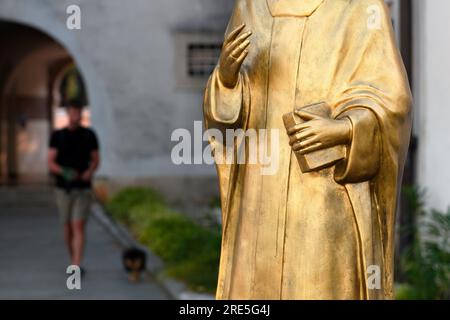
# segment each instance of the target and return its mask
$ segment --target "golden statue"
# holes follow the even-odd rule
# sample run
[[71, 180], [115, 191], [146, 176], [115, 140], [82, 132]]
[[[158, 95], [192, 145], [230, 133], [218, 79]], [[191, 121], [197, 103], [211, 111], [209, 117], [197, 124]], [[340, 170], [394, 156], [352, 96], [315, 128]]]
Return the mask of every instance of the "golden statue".
[[[210, 78], [205, 95], [204, 110], [206, 127], [222, 130], [231, 129], [280, 130], [278, 152], [279, 168], [273, 175], [262, 175], [259, 164], [217, 163], [220, 186], [223, 216], [223, 239], [217, 295], [217, 299], [393, 299], [393, 273], [394, 233], [396, 206], [411, 129], [411, 95], [406, 73], [395, 42], [388, 9], [382, 0], [237, 0], [227, 32], [219, 64]], [[212, 150], [222, 146], [223, 141], [210, 139]], [[378, 269], [378, 282], [368, 278]]]

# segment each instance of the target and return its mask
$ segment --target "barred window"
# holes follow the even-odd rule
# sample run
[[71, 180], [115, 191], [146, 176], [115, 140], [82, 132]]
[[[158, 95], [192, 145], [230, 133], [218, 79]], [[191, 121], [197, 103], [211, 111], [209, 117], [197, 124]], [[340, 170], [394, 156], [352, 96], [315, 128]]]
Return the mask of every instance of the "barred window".
[[176, 34], [176, 51], [175, 60], [177, 88], [192, 89], [204, 89], [207, 80], [213, 71], [219, 59], [222, 46], [223, 34], [202, 32], [198, 33], [181, 32]]
[[193, 43], [188, 45], [188, 49], [187, 54], [188, 54], [187, 61], [188, 66], [187, 67], [189, 77], [201, 78], [208, 77], [213, 71], [220, 55], [221, 48], [221, 44], [217, 43]]

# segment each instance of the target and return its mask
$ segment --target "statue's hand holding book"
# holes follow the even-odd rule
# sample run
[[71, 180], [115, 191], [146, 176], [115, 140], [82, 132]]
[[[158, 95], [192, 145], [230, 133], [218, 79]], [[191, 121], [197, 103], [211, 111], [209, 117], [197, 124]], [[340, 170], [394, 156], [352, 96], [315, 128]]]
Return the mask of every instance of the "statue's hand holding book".
[[351, 143], [352, 125], [350, 120], [346, 118], [342, 119], [331, 119], [331, 109], [327, 103], [318, 103], [297, 109], [293, 112], [283, 116], [283, 120], [288, 133], [291, 147], [296, 155], [303, 173], [317, 171], [331, 166], [344, 159], [346, 154], [346, 145]]

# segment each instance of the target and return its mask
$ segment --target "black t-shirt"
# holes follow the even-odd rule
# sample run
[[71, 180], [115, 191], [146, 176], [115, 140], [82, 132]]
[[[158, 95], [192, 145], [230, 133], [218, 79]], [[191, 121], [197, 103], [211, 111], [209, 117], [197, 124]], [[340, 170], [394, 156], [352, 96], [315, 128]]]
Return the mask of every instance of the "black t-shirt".
[[[89, 168], [92, 151], [98, 150], [99, 146], [97, 138], [94, 132], [90, 129], [83, 127], [78, 127], [77, 129], [71, 130], [67, 128], [55, 131], [51, 136], [50, 143], [50, 148], [56, 149], [58, 152], [56, 162], [59, 166], [70, 168], [76, 171], [80, 175]], [[60, 188], [69, 189], [77, 188], [78, 189], [91, 188], [91, 182], [77, 180], [70, 182], [65, 181], [61, 176], [56, 176], [56, 186]]]

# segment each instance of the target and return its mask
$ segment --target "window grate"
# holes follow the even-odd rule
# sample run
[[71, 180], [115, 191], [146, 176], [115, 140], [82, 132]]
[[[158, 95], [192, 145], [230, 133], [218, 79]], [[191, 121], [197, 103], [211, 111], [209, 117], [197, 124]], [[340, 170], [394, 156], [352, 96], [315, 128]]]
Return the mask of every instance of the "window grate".
[[213, 71], [215, 67], [220, 56], [221, 49], [222, 45], [221, 43], [202, 43], [189, 43], [187, 47], [187, 73], [190, 78], [204, 78], [209, 76]]

